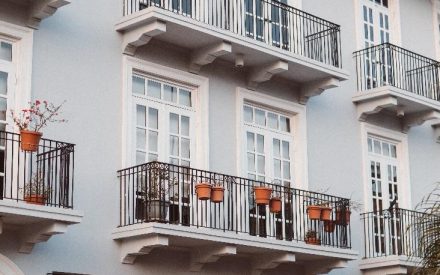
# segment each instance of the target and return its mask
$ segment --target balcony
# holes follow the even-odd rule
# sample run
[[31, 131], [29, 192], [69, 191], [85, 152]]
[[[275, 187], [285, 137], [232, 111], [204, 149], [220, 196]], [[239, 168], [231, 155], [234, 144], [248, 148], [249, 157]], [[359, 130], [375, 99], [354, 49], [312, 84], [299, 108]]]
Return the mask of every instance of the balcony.
[[191, 72], [198, 73], [202, 66], [209, 64], [218, 58], [233, 64], [238, 62], [246, 67], [248, 88], [254, 89], [261, 83], [269, 80], [275, 75], [300, 85], [300, 100], [305, 103], [309, 97], [322, 93], [323, 90], [337, 86], [339, 81], [348, 79], [348, 73], [342, 70], [341, 55], [340, 26], [287, 5], [275, 1], [259, 0], [253, 4], [248, 0], [217, 0], [207, 1], [185, 0], [178, 1], [164, 0], [124, 0], [124, 17], [116, 26], [116, 30], [123, 35], [123, 52], [133, 56], [138, 48], [149, 43], [152, 38], [187, 49], [190, 53], [188, 67]]
[[69, 225], [80, 223], [83, 215], [77, 211], [73, 210], [73, 191], [74, 145], [67, 143], [46, 139], [42, 139], [36, 152], [26, 152], [21, 150], [20, 134], [0, 131], [0, 233], [10, 231], [18, 235], [20, 240], [19, 253], [30, 253], [35, 244], [47, 241], [52, 235], [65, 233]]
[[357, 83], [358, 93], [353, 98], [353, 102], [357, 105], [359, 120], [364, 121], [378, 115], [398, 117], [402, 123], [402, 131], [407, 132], [411, 127], [420, 125], [427, 121], [432, 121], [434, 129], [440, 127], [440, 63], [436, 61], [391, 44], [387, 43], [359, 51], [354, 53], [357, 69]]
[[[40, 22], [48, 17], [52, 16], [58, 9], [66, 5], [70, 4], [71, 0], [31, 0], [33, 1], [25, 0], [8, 0], [0, 2], [0, 16], [2, 13], [11, 14], [17, 19], [20, 19], [20, 24], [22, 21], [26, 22], [26, 26], [36, 29], [38, 29]], [[9, 18], [9, 16], [5, 17], [3, 18]], [[15, 21], [10, 23], [16, 23]]]
[[[120, 242], [122, 263], [133, 265], [138, 257], [152, 253], [156, 250], [171, 250], [186, 251], [192, 255], [189, 271], [201, 271], [205, 263], [214, 263], [223, 257], [236, 257], [245, 261], [249, 261], [254, 271], [259, 272], [276, 268], [282, 264], [292, 267], [304, 268], [311, 274], [325, 273], [335, 268], [342, 268], [346, 266], [346, 262], [357, 258], [357, 253], [351, 249], [351, 237], [349, 200], [324, 194], [311, 192], [192, 168], [157, 162], [152, 162], [119, 171], [120, 187], [120, 224], [113, 234], [113, 239]], [[276, 212], [273, 208], [266, 205], [256, 205], [254, 186], [264, 186], [272, 188], [272, 197], [279, 198], [280, 211]], [[220, 201], [202, 200], [196, 195], [195, 186], [199, 183], [207, 183], [225, 189]], [[308, 205], [319, 205], [327, 207], [330, 216], [325, 221], [310, 219], [307, 211]], [[307, 238], [315, 232], [315, 238]], [[316, 244], [309, 243], [316, 239]]]
[[430, 219], [423, 218], [423, 224], [420, 223], [421, 217], [425, 214], [410, 210], [396, 208], [391, 211], [387, 210], [365, 213], [360, 216], [364, 227], [364, 241], [365, 245], [364, 250], [364, 257], [360, 265], [361, 270], [366, 274], [411, 274], [419, 264], [423, 255], [423, 249], [419, 242], [419, 238], [422, 231], [422, 227], [431, 222], [438, 224], [440, 223], [440, 217], [432, 216], [428, 216]]

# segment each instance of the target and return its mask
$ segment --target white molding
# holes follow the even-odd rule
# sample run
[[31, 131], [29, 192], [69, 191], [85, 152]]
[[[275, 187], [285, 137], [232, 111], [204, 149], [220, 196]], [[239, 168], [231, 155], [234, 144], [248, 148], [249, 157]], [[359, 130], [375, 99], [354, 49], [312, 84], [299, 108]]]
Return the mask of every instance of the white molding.
[[241, 148], [246, 148], [242, 141], [243, 127], [243, 105], [245, 101], [249, 101], [255, 103], [290, 114], [290, 119], [293, 126], [291, 128], [294, 142], [293, 145], [293, 159], [294, 173], [292, 177], [294, 180], [294, 187], [297, 188], [307, 190], [308, 188], [308, 167], [307, 144], [307, 131], [306, 106], [300, 104], [246, 89], [241, 87], [237, 87], [236, 112], [236, 130], [237, 134], [236, 139], [237, 148], [236, 152], [237, 156], [237, 175], [243, 176], [243, 164], [246, 163], [245, 156], [242, 152]]
[[369, 162], [368, 144], [367, 140], [369, 135], [375, 136], [397, 143], [397, 149], [398, 172], [399, 186], [399, 207], [401, 208], [412, 209], [411, 195], [410, 174], [409, 156], [408, 147], [408, 137], [406, 134], [366, 123], [362, 122], [360, 127], [361, 131], [362, 164], [364, 193], [364, 212], [371, 211], [372, 207], [371, 203], [370, 190], [371, 184], [369, 180], [370, 169]]
[[18, 266], [5, 256], [1, 254], [0, 255], [0, 274], [11, 275], [24, 275], [24, 274], [20, 269]]
[[123, 56], [123, 70], [122, 105], [123, 109], [122, 122], [122, 167], [128, 167], [128, 165], [133, 165], [132, 161], [131, 139], [132, 132], [131, 117], [132, 96], [131, 91], [131, 78], [133, 70], [140, 71], [161, 78], [188, 84], [197, 88], [195, 93], [194, 102], [194, 107], [196, 111], [196, 120], [195, 124], [196, 134], [195, 142], [196, 146], [196, 154], [194, 167], [207, 170], [209, 169], [209, 79], [198, 75], [146, 61], [133, 57], [127, 56]]

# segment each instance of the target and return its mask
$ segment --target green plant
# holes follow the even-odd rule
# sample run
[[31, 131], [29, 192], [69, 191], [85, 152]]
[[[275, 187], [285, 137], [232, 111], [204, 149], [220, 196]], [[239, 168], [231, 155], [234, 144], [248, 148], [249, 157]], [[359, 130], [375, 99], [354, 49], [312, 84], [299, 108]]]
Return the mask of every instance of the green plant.
[[420, 263], [420, 267], [416, 269], [415, 274], [425, 275], [436, 275], [440, 274], [440, 183], [437, 183], [434, 189], [426, 196], [422, 200], [417, 206], [416, 209], [423, 213], [417, 219], [415, 223], [408, 226], [407, 230], [416, 230], [418, 238], [418, 247], [419, 251], [412, 251], [411, 256], [415, 254], [422, 255], [422, 259]]

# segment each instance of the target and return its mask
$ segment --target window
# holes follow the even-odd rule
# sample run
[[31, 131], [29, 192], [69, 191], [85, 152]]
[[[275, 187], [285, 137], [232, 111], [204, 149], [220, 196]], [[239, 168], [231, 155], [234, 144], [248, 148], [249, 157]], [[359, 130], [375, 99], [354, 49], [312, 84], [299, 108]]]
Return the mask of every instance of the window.
[[136, 164], [159, 160], [160, 161], [185, 166], [190, 166], [193, 158], [195, 149], [194, 132], [195, 109], [193, 107], [193, 102], [192, 95], [194, 91], [194, 87], [189, 87], [136, 73], [132, 75], [132, 89], [134, 120], [133, 134], [135, 141], [135, 160]]
[[246, 149], [247, 163], [246, 165], [247, 177], [254, 180], [271, 182], [291, 188], [292, 176], [292, 157], [291, 150], [293, 142], [293, 136], [291, 133], [291, 122], [289, 116], [285, 114], [262, 107], [256, 106], [246, 102], [243, 107], [244, 126], [244, 130]]

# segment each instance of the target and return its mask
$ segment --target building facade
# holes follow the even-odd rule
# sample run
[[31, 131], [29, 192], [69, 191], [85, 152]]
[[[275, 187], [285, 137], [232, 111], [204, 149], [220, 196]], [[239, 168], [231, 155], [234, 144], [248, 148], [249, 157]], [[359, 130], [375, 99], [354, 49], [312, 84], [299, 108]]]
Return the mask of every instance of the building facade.
[[[418, 216], [416, 205], [440, 179], [440, 62], [440, 3], [435, 0], [283, 0], [94, 0], [5, 0], [0, 3], [0, 244], [0, 274], [211, 274], [409, 274], [417, 265], [417, 230], [411, 226]], [[37, 99], [60, 103], [65, 100], [63, 115], [69, 123], [49, 125], [36, 153], [20, 150], [21, 137], [10, 116], [10, 111], [26, 108], [28, 102]], [[47, 192], [43, 205], [27, 204], [23, 190], [31, 182], [39, 182]], [[258, 201], [257, 187], [270, 187], [270, 201]], [[207, 201], [200, 195], [202, 184], [211, 189]], [[314, 208], [318, 209], [317, 217], [311, 216]]]

